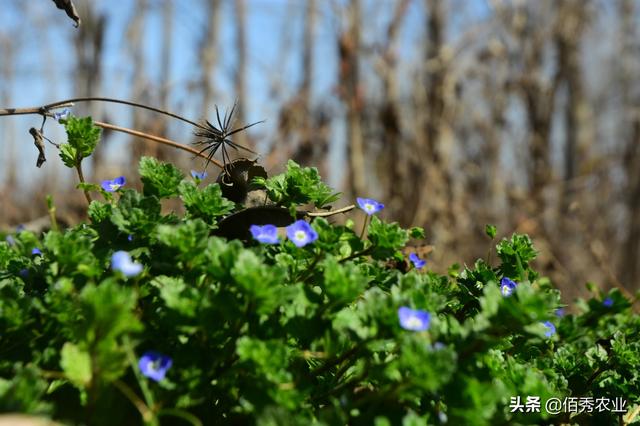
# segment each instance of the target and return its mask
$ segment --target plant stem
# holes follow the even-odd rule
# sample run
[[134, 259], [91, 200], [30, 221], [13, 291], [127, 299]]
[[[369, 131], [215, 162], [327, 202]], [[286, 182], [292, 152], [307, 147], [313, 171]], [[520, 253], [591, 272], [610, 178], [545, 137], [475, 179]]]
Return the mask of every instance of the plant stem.
[[344, 361], [349, 358], [355, 354], [360, 350], [362, 346], [363, 341], [362, 343], [353, 347], [341, 355], [336, 358], [331, 359], [326, 362], [322, 365], [315, 369], [311, 371], [312, 376], [317, 376], [321, 374]]
[[[147, 407], [154, 407], [155, 405], [152, 394], [145, 380], [141, 375], [137, 367], [137, 363], [133, 349], [131, 345], [131, 342], [128, 336], [123, 336], [123, 345], [128, 359], [131, 367], [137, 380], [146, 402]], [[153, 411], [151, 411], [152, 417], [152, 424], [157, 424], [157, 420], [153, 414]]]
[[153, 414], [147, 406], [135, 393], [130, 387], [120, 380], [113, 381], [113, 383], [122, 393], [137, 408], [141, 415], [145, 423], [150, 423], [153, 419]]
[[[85, 181], [83, 173], [81, 164], [81, 160], [79, 160], [76, 165], [76, 169], [78, 174], [79, 179], [81, 183], [85, 183]], [[92, 201], [92, 200], [88, 190], [84, 189], [83, 191], [89, 205]]]
[[361, 251], [353, 253], [350, 255], [346, 257], [339, 260], [339, 264], [349, 260], [366, 255], [368, 255], [375, 247], [376, 246], [372, 245]]
[[56, 215], [55, 217], [56, 208], [53, 201], [53, 197], [49, 194], [47, 197], [47, 203], [51, 224], [51, 229], [56, 232], [60, 229], [59, 228], [57, 222]]
[[180, 409], [174, 408], [169, 408], [167, 409], [163, 409], [158, 412], [158, 416], [164, 415], [168, 415], [181, 418], [195, 426], [202, 426], [203, 424], [197, 417], [190, 413], [186, 411]]
[[168, 111], [157, 108], [134, 102], [112, 98], [104, 97], [78, 97], [80, 98], [75, 98], [63, 100], [41, 106], [42, 107], [20, 108], [14, 108], [0, 109], [0, 116], [7, 115], [17, 115], [34, 114], [47, 115], [49, 110], [63, 107], [72, 106], [76, 103], [83, 102], [92, 102], [94, 101], [115, 103], [127, 105], [152, 111], [178, 119], [199, 128], [203, 129], [206, 128], [202, 125], [186, 118]]
[[[207, 159], [207, 156], [190, 147], [168, 139], [138, 131], [135, 130], [101, 122], [94, 122], [95, 125], [102, 128], [125, 133], [170, 146], [189, 152], [197, 156]], [[209, 161], [211, 162], [221, 169], [223, 169], [223, 165], [218, 161], [212, 158]]]
[[368, 219], [369, 219], [369, 215], [366, 215], [365, 217], [365, 221], [364, 221], [362, 230], [360, 235], [360, 239], [363, 239], [367, 225]]
[[337, 214], [346, 212], [351, 210], [355, 208], [354, 204], [338, 209], [325, 212], [305, 212], [306, 215], [312, 217], [324, 217], [331, 216]]

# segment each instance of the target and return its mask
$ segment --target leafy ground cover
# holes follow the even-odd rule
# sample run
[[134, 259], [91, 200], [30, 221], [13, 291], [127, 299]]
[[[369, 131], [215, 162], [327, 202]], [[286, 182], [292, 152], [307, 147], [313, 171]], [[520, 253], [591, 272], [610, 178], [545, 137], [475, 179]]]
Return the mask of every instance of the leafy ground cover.
[[[289, 224], [254, 223], [243, 238], [228, 239], [218, 236], [224, 219], [246, 208], [223, 197], [223, 183], [204, 185], [202, 172], [187, 176], [170, 164], [143, 157], [139, 170], [143, 193], [130, 189], [123, 178], [78, 185], [88, 194], [100, 193], [103, 201], [91, 200], [87, 222], [62, 231], [55, 226], [42, 237], [21, 229], [0, 241], [0, 411], [42, 415], [68, 424], [145, 424], [374, 425], [625, 424], [636, 422], [638, 415], [640, 348], [638, 338], [639, 321], [628, 300], [616, 289], [604, 295], [592, 286], [593, 297], [566, 309], [550, 281], [537, 275], [531, 265], [537, 253], [526, 234], [495, 241], [496, 229], [486, 227], [495, 253], [466, 267], [453, 266], [445, 276], [434, 272], [417, 254], [402, 252], [409, 240], [426, 238], [421, 228], [404, 229], [377, 217], [384, 205], [372, 199], [357, 199], [359, 208], [344, 214], [366, 216], [365, 229], [355, 229], [352, 219], [339, 226], [326, 217], [300, 218], [301, 205], [322, 209], [337, 199], [312, 168], [303, 168], [292, 162], [282, 175], [254, 180], [273, 204], [289, 213]], [[81, 163], [94, 149], [100, 135], [88, 119], [66, 119], [69, 142], [59, 149], [65, 164], [80, 170]], [[161, 203], [167, 199], [180, 200], [185, 213], [163, 213]], [[555, 398], [562, 403], [559, 410], [547, 403]]]

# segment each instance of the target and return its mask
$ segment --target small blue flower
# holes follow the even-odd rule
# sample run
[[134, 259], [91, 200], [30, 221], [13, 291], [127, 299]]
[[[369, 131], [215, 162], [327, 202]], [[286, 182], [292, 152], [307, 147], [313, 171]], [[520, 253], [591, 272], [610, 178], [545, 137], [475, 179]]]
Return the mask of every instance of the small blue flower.
[[435, 351], [441, 350], [447, 347], [446, 346], [444, 343], [443, 343], [438, 341], [434, 343], [431, 348]]
[[53, 113], [53, 119], [59, 122], [61, 119], [65, 119], [65, 120], [69, 117], [70, 113], [70, 109], [66, 108], [62, 110], [62, 111]]
[[130, 255], [125, 251], [117, 251], [113, 253], [111, 260], [111, 266], [114, 271], [119, 271], [123, 273], [126, 277], [133, 277], [139, 275], [143, 269], [143, 265], [136, 263], [132, 261]]
[[28, 269], [24, 268], [19, 271], [19, 275], [24, 278], [28, 277], [29, 273]]
[[542, 322], [542, 324], [548, 329], [545, 333], [546, 338], [547, 337], [551, 337], [554, 334], [556, 333], [556, 328], [554, 324], [549, 321]]
[[614, 302], [612, 298], [610, 297], [608, 297], [604, 299], [602, 303], [603, 305], [604, 306], [608, 308], [612, 306], [613, 306]]
[[262, 243], [269, 244], [275, 244], [279, 243], [279, 239], [277, 233], [277, 227], [273, 225], [268, 224], [263, 226], [255, 225], [251, 225], [250, 231], [254, 239], [255, 239]]
[[24, 224], [20, 224], [16, 226], [16, 233], [19, 233], [25, 230], [25, 226]]
[[555, 315], [558, 317], [563, 317], [565, 314], [565, 309], [563, 308], [559, 308], [555, 310]]
[[101, 186], [105, 191], [110, 192], [114, 192], [121, 188], [121, 187], [125, 185], [126, 181], [125, 177], [123, 175], [112, 180], [108, 180], [102, 181]]
[[411, 261], [416, 269], [420, 269], [424, 267], [426, 263], [426, 261], [419, 258], [419, 256], [415, 253], [411, 253], [409, 256], [410, 261]]
[[172, 365], [172, 359], [168, 356], [155, 351], [147, 351], [141, 357], [138, 364], [140, 370], [143, 375], [157, 382], [163, 380], [167, 371]]
[[194, 170], [191, 170], [191, 175], [193, 178], [194, 179], [200, 181], [205, 179], [208, 175], [205, 171], [204, 171], [200, 173]]
[[430, 324], [430, 313], [420, 310], [414, 310], [403, 306], [398, 309], [398, 315], [401, 327], [407, 330], [418, 331], [423, 331], [428, 329]]
[[286, 230], [288, 238], [298, 247], [302, 247], [317, 240], [318, 236], [317, 232], [304, 220], [298, 220], [287, 227]]
[[384, 204], [380, 203], [376, 200], [363, 198], [357, 198], [357, 202], [360, 208], [365, 211], [366, 214], [370, 216], [378, 212], [384, 208]]
[[127, 236], [127, 240], [130, 242], [133, 241], [134, 238], [132, 234], [130, 234]]
[[8, 234], [5, 238], [5, 240], [9, 246], [14, 246], [16, 242], [13, 236], [9, 235]]
[[31, 252], [32, 255], [40, 255], [41, 257], [42, 253], [41, 250], [37, 248], [33, 248]]
[[511, 296], [512, 292], [516, 289], [517, 283], [508, 278], [504, 277], [501, 281], [500, 288], [501, 292], [504, 297], [508, 297]]

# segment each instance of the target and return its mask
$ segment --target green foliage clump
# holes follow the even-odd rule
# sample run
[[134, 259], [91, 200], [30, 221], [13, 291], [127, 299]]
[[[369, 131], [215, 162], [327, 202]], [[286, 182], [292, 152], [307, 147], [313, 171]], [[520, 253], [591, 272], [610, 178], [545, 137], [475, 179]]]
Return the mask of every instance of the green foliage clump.
[[[561, 305], [559, 292], [532, 269], [536, 251], [527, 235], [514, 235], [497, 243], [497, 265], [483, 259], [468, 268], [452, 268], [448, 275], [404, 266], [408, 238], [425, 238], [422, 228], [406, 229], [373, 216], [362, 239], [350, 220], [341, 226], [319, 217], [310, 222], [319, 238], [301, 249], [288, 240], [273, 244], [224, 239], [215, 235], [222, 218], [240, 208], [223, 197], [217, 183], [199, 189], [172, 166], [145, 157], [140, 163], [143, 193], [124, 188], [88, 205], [89, 222], [63, 231], [51, 230], [41, 238], [25, 230], [0, 243], [0, 412], [34, 413], [72, 424], [100, 424], [415, 425], [435, 424], [474, 425], [505, 424], [614, 424], [622, 421], [624, 415], [610, 410], [550, 413], [543, 403], [552, 398], [624, 398], [630, 413], [640, 397], [638, 316], [631, 312], [631, 303], [616, 290], [578, 303], [574, 314], [555, 315]], [[261, 182], [274, 202], [295, 210], [308, 202], [320, 207], [338, 198], [320, 179], [316, 171], [290, 162], [286, 173]], [[152, 381], [140, 359], [153, 350], [172, 359], [164, 378]], [[401, 307], [431, 314], [419, 332], [408, 329], [398, 314]], [[124, 251], [145, 268], [128, 276], [116, 267], [114, 253]], [[539, 411], [512, 410], [514, 398], [540, 397]], [[186, 214], [161, 213], [161, 198], [178, 199]], [[519, 283], [508, 298], [499, 289], [503, 277]], [[85, 152], [70, 135], [85, 122], [70, 120], [66, 127], [77, 152]], [[496, 237], [496, 227], [486, 227], [491, 240]], [[634, 421], [632, 412], [623, 421]]]

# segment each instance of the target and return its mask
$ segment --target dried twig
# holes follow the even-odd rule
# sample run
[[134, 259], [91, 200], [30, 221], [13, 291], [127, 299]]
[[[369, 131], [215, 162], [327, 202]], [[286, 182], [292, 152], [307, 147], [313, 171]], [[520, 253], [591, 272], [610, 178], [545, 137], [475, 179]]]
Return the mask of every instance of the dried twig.
[[79, 27], [81, 20], [73, 3], [71, 0], [52, 0], [55, 4], [57, 8], [65, 11], [68, 17], [72, 19], [75, 23], [75, 28]]

